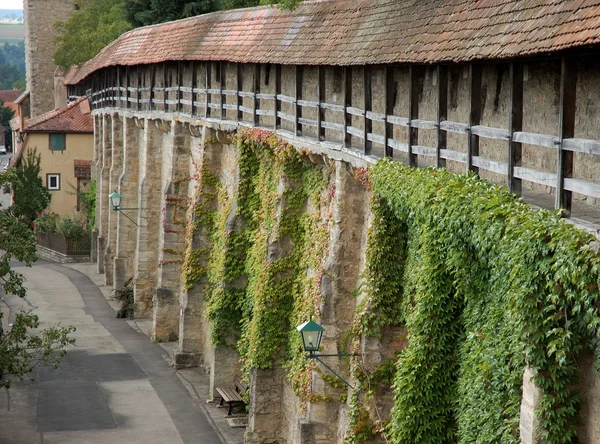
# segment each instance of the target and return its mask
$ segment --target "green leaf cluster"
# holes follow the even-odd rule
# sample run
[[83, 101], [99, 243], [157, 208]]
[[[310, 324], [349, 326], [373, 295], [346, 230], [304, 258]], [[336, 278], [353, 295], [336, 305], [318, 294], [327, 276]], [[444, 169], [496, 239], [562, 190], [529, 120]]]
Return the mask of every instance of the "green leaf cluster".
[[[403, 322], [408, 332], [408, 347], [399, 354], [393, 384], [395, 402], [387, 432], [394, 443], [477, 442], [519, 442], [519, 408], [522, 396], [522, 378], [526, 366], [533, 370], [535, 383], [543, 392], [538, 412], [544, 441], [550, 443], [576, 443], [579, 398], [572, 390], [577, 381], [576, 357], [584, 350], [595, 351], [600, 323], [598, 314], [600, 257], [589, 245], [594, 239], [588, 234], [563, 221], [558, 211], [534, 211], [506, 190], [469, 175], [456, 175], [444, 170], [424, 169], [417, 170], [383, 159], [370, 170], [374, 217], [368, 261], [368, 299], [377, 317], [359, 312], [363, 334], [376, 335], [381, 328]], [[394, 244], [397, 250], [391, 252], [389, 244]]]

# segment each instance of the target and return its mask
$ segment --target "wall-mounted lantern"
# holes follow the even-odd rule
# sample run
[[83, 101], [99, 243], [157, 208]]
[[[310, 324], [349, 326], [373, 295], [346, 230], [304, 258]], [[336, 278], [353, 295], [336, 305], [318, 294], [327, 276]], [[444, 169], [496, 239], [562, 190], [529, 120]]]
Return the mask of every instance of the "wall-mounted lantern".
[[139, 226], [138, 224], [125, 214], [124, 215], [123, 211], [128, 210], [138, 210], [138, 208], [122, 208], [120, 207], [121, 203], [121, 198], [122, 198], [121, 194], [116, 191], [112, 192], [114, 193], [109, 194], [109, 201], [114, 211], [118, 211], [119, 212], [130, 221], [137, 226]]
[[355, 354], [321, 354], [317, 353], [320, 348], [324, 330], [322, 326], [311, 320], [296, 327], [301, 336], [304, 351], [308, 353], [306, 356], [307, 359], [314, 359], [318, 361], [342, 381], [352, 388], [353, 386], [319, 358], [325, 357], [346, 357], [355, 356]]

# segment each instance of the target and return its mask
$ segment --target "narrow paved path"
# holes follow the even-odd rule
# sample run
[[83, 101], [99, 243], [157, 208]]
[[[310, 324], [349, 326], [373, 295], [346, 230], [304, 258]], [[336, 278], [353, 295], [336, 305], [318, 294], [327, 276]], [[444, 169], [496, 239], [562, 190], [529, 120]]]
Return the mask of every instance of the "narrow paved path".
[[115, 444], [126, 443], [162, 444], [221, 443], [219, 437], [164, 358], [163, 348], [149, 342], [148, 337], [132, 328], [126, 321], [115, 318], [115, 313], [98, 288], [87, 276], [73, 269], [41, 261], [32, 268], [19, 267], [18, 271], [25, 275], [28, 294], [26, 302], [10, 295], [5, 296], [1, 309], [32, 311], [38, 314], [43, 325], [61, 324], [77, 326], [76, 345], [70, 348], [58, 371], [44, 368], [36, 372], [36, 381], [32, 383], [15, 383], [9, 392], [0, 391], [0, 444]]

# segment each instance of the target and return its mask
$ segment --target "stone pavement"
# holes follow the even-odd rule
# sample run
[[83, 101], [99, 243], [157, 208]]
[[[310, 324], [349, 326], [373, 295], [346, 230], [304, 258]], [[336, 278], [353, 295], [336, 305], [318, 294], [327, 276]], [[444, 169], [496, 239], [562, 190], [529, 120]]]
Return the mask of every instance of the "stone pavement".
[[5, 322], [11, 322], [17, 310], [32, 311], [40, 315], [42, 327], [60, 322], [64, 325], [74, 325], [78, 328], [74, 335], [77, 340], [57, 370], [41, 368], [36, 371], [36, 382], [14, 383], [10, 391], [0, 391], [0, 444], [92, 444], [111, 443], [177, 444], [235, 442], [220, 434], [206, 415], [206, 411], [214, 408], [203, 403], [206, 398], [201, 391], [199, 397], [192, 397], [185, 388], [202, 389], [203, 380], [185, 384], [165, 360], [165, 351], [159, 346], [150, 342], [146, 336], [123, 320], [117, 319], [106, 297], [110, 292], [97, 286], [88, 276], [76, 269], [93, 269], [91, 264], [74, 266], [70, 268], [41, 261], [31, 268], [14, 266], [25, 276], [28, 296], [26, 301], [7, 294], [2, 299], [0, 309], [9, 314]]
[[[242, 444], [244, 440], [244, 434], [245, 428], [231, 428], [225, 417], [226, 409], [217, 408], [215, 404], [205, 402], [209, 397], [209, 376], [202, 368], [182, 369], [174, 372], [185, 387], [196, 404], [200, 407], [210, 420], [213, 426], [218, 432], [223, 442], [227, 444]], [[102, 293], [107, 301], [116, 312], [120, 305], [114, 299], [111, 287], [107, 287], [104, 282], [104, 276], [96, 272], [96, 264], [88, 263], [81, 263], [77, 264], [65, 264], [64, 266], [77, 270], [90, 278]], [[132, 328], [145, 334], [149, 341], [152, 334], [152, 319], [137, 319], [127, 321]], [[177, 346], [177, 342], [158, 343], [164, 351], [163, 356], [167, 363], [171, 365], [173, 354]]]

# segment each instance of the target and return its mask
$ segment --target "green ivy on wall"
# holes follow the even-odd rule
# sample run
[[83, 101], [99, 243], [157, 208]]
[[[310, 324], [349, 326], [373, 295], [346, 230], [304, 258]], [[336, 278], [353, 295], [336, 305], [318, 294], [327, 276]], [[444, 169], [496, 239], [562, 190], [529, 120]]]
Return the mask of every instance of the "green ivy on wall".
[[[382, 272], [368, 275], [368, 300], [379, 317], [359, 312], [361, 333], [375, 336], [383, 326], [403, 322], [408, 332], [409, 346], [401, 352], [397, 361], [393, 387], [395, 401], [387, 434], [391, 441], [401, 443], [478, 442], [515, 442], [519, 440], [519, 410], [522, 394], [523, 371], [527, 365], [535, 372], [534, 383], [544, 391], [538, 411], [544, 441], [551, 443], [575, 443], [578, 414], [578, 397], [568, 389], [576, 382], [576, 357], [582, 350], [596, 347], [600, 318], [597, 311], [600, 258], [589, 246], [592, 237], [561, 220], [559, 212], [545, 211], [533, 212], [526, 204], [503, 189], [471, 176], [453, 174], [443, 170], [412, 169], [390, 161], [380, 161], [370, 170], [369, 181], [374, 197], [374, 229], [388, 241], [372, 237], [367, 267], [371, 270], [387, 256], [390, 242], [406, 250], [393, 264], [383, 262]], [[394, 265], [394, 278], [386, 282], [385, 277]], [[396, 306], [397, 312], [386, 308]]]

